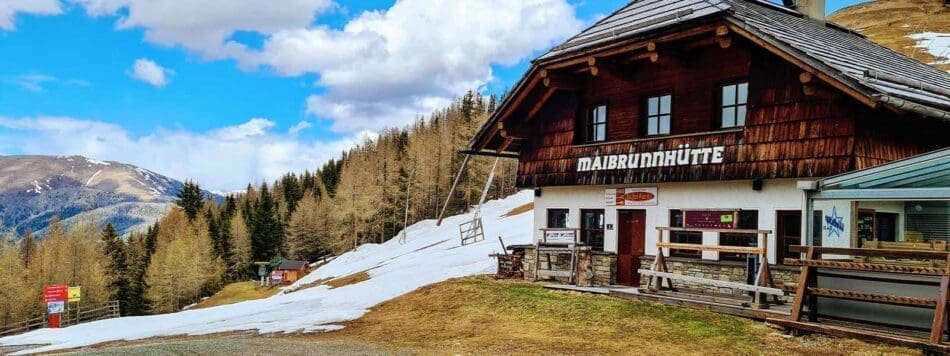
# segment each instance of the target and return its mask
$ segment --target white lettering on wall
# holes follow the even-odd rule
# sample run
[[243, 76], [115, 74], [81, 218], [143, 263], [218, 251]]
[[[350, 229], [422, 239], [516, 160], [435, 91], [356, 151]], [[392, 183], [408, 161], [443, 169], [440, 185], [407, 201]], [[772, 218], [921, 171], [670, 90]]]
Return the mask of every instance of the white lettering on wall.
[[680, 146], [673, 150], [613, 155], [595, 155], [591, 157], [578, 157], [577, 172], [583, 172], [609, 170], [619, 170], [643, 168], [683, 166], [694, 165], [721, 164], [725, 161], [725, 147], [721, 146], [698, 148], [691, 148], [689, 144]]

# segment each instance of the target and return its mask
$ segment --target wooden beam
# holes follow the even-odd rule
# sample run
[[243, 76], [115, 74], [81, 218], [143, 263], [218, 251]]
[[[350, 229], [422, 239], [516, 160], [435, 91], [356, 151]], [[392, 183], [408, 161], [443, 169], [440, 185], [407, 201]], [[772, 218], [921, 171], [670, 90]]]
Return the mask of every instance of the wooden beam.
[[641, 41], [637, 40], [612, 44], [585, 52], [586, 53], [564, 58], [558, 58], [544, 63], [550, 69], [555, 69], [571, 67], [586, 62], [590, 53], [596, 53], [598, 57], [602, 58], [616, 56], [646, 47], [648, 42], [653, 42], [657, 44], [669, 42], [712, 32], [722, 23], [697, 26], [681, 31], [661, 36], [654, 38], [649, 41]]
[[534, 118], [539, 112], [543, 107], [546, 102], [554, 95], [558, 88], [548, 88], [546, 92], [542, 96], [540, 100], [536, 102], [529, 112], [525, 119], [525, 122], [528, 122]]
[[725, 36], [721, 37], [717, 37], [717, 41], [720, 48], [725, 49], [729, 49], [732, 45], [732, 41], [731, 37]]
[[511, 144], [514, 140], [516, 138], [509, 136], [507, 137], [506, 137], [502, 144], [502, 146], [501, 144], [497, 150], [496, 148], [496, 153], [501, 153], [505, 151]]
[[866, 328], [853, 328], [849, 327], [807, 322], [801, 322], [800, 321], [771, 318], [766, 320], [767, 324], [804, 331], [867, 340], [892, 344], [917, 349], [925, 349], [933, 351], [944, 352], [950, 351], [950, 345], [942, 344], [931, 344], [928, 340], [921, 338], [898, 334], [891, 332], [873, 330]]
[[704, 232], [727, 233], [757, 234], [770, 234], [773, 232], [770, 230], [746, 229], [729, 229], [707, 228], [693, 228], [671, 227], [656, 227], [656, 230], [661, 231], [688, 232]]
[[730, 33], [729, 28], [728, 26], [724, 25], [720, 25], [716, 27], [715, 33], [717, 37], [720, 37], [728, 35]]
[[553, 88], [567, 90], [576, 90], [579, 86], [577, 79], [564, 74], [558, 73], [549, 73], [544, 79], [543, 77], [542, 84], [547, 88]]
[[804, 84], [802, 87], [802, 91], [804, 95], [808, 96], [822, 99], [827, 100], [834, 100], [840, 97], [839, 92], [830, 89], [816, 84]]
[[888, 257], [898, 259], [902, 258], [911, 259], [935, 259], [946, 260], [950, 253], [946, 251], [905, 250], [897, 249], [877, 249], [855, 248], [824, 247], [810, 246], [800, 246], [794, 245], [789, 247], [791, 252], [798, 253], [807, 252], [809, 248], [813, 248], [816, 253], [823, 254], [876, 257]]
[[785, 292], [779, 289], [775, 288], [751, 285], [743, 283], [724, 281], [664, 272], [655, 271], [647, 269], [639, 269], [638, 274], [670, 279], [719, 287], [754, 292], [772, 295], [784, 296]]
[[705, 251], [711, 251], [731, 253], [755, 254], [760, 255], [764, 252], [762, 248], [756, 247], [730, 246], [713, 246], [696, 244], [680, 243], [657, 243], [657, 248], [666, 248], [682, 250]]
[[802, 84], [808, 84], [813, 83], [815, 79], [815, 75], [811, 73], [806, 71], [807, 72], [803, 72], [799, 75], [799, 79]]
[[791, 54], [741, 27], [729, 22], [728, 26], [731, 31], [764, 48], [769, 51], [787, 61], [813, 74], [823, 81], [842, 91], [858, 101], [872, 108], [878, 108], [879, 102], [865, 93], [846, 84], [837, 78], [831, 76], [821, 71], [797, 57]]
[[808, 287], [808, 293], [816, 296], [829, 298], [859, 301], [883, 304], [907, 306], [925, 308], [933, 308], [937, 306], [937, 300], [933, 299], [918, 297], [877, 294], [857, 291]]
[[924, 267], [870, 263], [851, 262], [827, 260], [802, 260], [788, 258], [784, 260], [784, 264], [790, 266], [805, 266], [831, 269], [850, 270], [876, 272], [885, 272], [920, 275], [929, 275], [940, 276], [950, 273], [950, 269], [946, 268], [930, 267]]

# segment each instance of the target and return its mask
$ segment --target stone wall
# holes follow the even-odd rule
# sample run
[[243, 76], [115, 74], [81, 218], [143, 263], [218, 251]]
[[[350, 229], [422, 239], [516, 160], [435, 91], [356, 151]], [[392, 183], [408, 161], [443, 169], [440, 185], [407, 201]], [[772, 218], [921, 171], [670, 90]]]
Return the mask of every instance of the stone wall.
[[[594, 285], [609, 285], [615, 283], [616, 271], [616, 254], [609, 252], [595, 251], [591, 253], [591, 259], [594, 275], [592, 280]], [[523, 263], [524, 279], [535, 279], [535, 252], [534, 248], [526, 248]], [[557, 270], [568, 271], [570, 267], [570, 254], [550, 254], [551, 263]], [[542, 264], [543, 269], [547, 264], [547, 259], [545, 254], [541, 254]], [[568, 283], [568, 278], [557, 277], [556, 280], [564, 283]]]
[[[731, 282], [746, 283], [746, 267], [744, 263], [740, 263], [728, 261], [713, 261], [676, 258], [667, 258], [667, 267], [671, 273], [686, 275], [690, 276]], [[799, 269], [781, 266], [769, 266], [776, 288], [782, 289], [783, 284], [790, 283], [798, 283]], [[676, 287], [712, 293], [741, 295], [747, 292], [730, 289], [681, 281], [673, 281]], [[642, 256], [641, 261], [641, 269], [651, 269], [655, 256]], [[645, 287], [650, 278], [644, 276], [641, 280], [641, 287]]]

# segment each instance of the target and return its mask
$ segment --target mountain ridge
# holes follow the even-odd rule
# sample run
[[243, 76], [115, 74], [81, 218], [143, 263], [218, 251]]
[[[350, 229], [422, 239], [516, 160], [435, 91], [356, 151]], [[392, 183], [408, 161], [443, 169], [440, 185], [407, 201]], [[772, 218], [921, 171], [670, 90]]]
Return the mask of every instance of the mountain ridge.
[[[29, 229], [41, 233], [52, 220], [57, 217], [68, 225], [85, 219], [99, 224], [112, 223], [122, 235], [150, 225], [165, 215], [174, 204], [184, 184], [179, 181], [138, 166], [112, 161], [101, 161], [81, 156], [58, 156], [21, 155], [17, 156], [0, 156], [0, 230], [13, 230], [19, 235]], [[210, 192], [204, 194], [214, 197]]]

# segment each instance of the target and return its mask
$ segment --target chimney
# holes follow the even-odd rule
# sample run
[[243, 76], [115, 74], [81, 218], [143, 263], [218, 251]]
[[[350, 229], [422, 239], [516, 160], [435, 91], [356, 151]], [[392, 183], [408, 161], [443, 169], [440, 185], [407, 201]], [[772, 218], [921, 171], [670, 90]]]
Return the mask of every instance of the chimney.
[[822, 22], [826, 20], [825, 12], [826, 8], [826, 0], [794, 0], [794, 8], [809, 18]]

